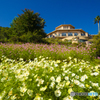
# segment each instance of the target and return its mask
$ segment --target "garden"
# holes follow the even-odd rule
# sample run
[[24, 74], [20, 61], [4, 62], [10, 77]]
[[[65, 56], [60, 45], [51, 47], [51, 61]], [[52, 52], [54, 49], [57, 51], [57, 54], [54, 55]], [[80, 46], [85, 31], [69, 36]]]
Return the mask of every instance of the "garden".
[[[72, 47], [64, 45], [48, 44], [50, 45], [44, 44], [36, 44], [32, 43], [18, 44], [4, 43], [0, 43], [0, 95], [0, 100], [99, 100], [100, 98], [100, 79], [99, 81], [100, 73], [100, 64], [95, 62], [95, 59], [99, 61], [100, 59], [96, 59], [95, 56], [96, 48], [86, 47], [81, 46], [79, 45], [75, 47]], [[97, 92], [98, 96], [92, 95], [94, 96], [73, 96], [75, 97], [70, 96], [71, 91], [72, 92], [89, 92], [89, 93], [93, 92]]]

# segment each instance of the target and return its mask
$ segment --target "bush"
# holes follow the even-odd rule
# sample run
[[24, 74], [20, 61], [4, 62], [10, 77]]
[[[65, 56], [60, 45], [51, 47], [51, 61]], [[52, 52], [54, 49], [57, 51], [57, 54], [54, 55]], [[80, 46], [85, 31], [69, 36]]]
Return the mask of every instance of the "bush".
[[47, 39], [43, 39], [48, 43], [50, 44], [54, 44], [67, 45], [68, 46], [72, 44], [72, 41], [68, 41], [66, 38], [63, 42], [61, 39], [57, 38], [45, 38]]
[[100, 57], [100, 31], [99, 34], [94, 36], [93, 39], [93, 43], [92, 48], [95, 48], [96, 50], [96, 57]]

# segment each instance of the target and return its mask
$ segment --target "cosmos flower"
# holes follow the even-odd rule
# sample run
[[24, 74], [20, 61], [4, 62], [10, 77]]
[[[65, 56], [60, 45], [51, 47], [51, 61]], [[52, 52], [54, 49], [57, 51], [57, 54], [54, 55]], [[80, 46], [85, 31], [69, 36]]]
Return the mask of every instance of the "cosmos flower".
[[43, 100], [43, 97], [37, 96], [32, 100]]
[[58, 84], [61, 80], [61, 76], [59, 76], [56, 78], [56, 81]]
[[65, 80], [69, 80], [69, 77], [67, 76], [65, 76]]
[[20, 91], [23, 93], [25, 93], [27, 90], [27, 88], [25, 87], [20, 87]]
[[14, 96], [11, 96], [11, 100], [15, 100], [16, 98], [15, 94]]
[[40, 91], [45, 91], [47, 88], [47, 86], [43, 87], [42, 88], [41, 86]]
[[82, 88], [85, 88], [85, 85], [81, 83], [81, 84], [78, 85]]
[[55, 78], [53, 76], [49, 79], [52, 81], [55, 81]]
[[28, 95], [31, 96], [33, 95], [33, 90], [28, 89], [27, 92]]
[[48, 87], [50, 88], [54, 88], [55, 84], [55, 82], [51, 82], [50, 86]]
[[54, 91], [56, 97], [62, 96], [61, 95], [61, 91], [59, 90], [55, 90], [57, 91]]
[[92, 83], [92, 87], [93, 86], [99, 87], [99, 84], [97, 83]]
[[72, 73], [72, 77], [75, 76], [75, 73]]
[[64, 96], [63, 100], [74, 100], [73, 97], [69, 96], [65, 97]]
[[85, 81], [85, 77], [82, 76], [81, 79], [82, 82]]
[[74, 82], [77, 86], [78, 85], [81, 83], [77, 80], [74, 80]]

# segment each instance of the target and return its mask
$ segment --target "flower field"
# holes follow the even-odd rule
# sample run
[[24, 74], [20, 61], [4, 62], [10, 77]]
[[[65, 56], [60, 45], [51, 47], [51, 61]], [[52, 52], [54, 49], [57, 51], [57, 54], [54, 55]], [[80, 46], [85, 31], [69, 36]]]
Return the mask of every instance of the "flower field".
[[39, 56], [38, 58], [34, 58], [34, 60], [28, 60], [27, 64], [23, 59], [24, 58], [20, 58], [19, 61], [10, 59], [3, 56], [1, 57], [0, 70], [0, 100], [98, 100], [100, 99], [100, 95], [96, 96], [77, 96], [71, 97], [70, 94], [72, 91], [77, 92], [98, 92], [96, 93], [100, 94], [100, 65], [90, 65], [92, 64], [88, 61], [80, 60], [76, 58], [72, 59], [71, 57], [66, 57], [68, 58], [61, 61], [62, 60], [53, 60], [49, 57], [47, 57]]
[[39, 56], [50, 57], [51, 57], [51, 59], [56, 60], [60, 59], [59, 60], [67, 59], [70, 55], [73, 59], [74, 58], [82, 59], [86, 61], [90, 61], [94, 59], [95, 57], [95, 53], [96, 49], [95, 48], [91, 49], [90, 47], [86, 48], [87, 47], [68, 47], [64, 45], [57, 45], [53, 44], [49, 45], [45, 44], [35, 44], [31, 43], [19, 44], [9, 44], [0, 43], [0, 58], [3, 54], [4, 55], [9, 58], [18, 60], [19, 58], [23, 58], [26, 62], [29, 59], [34, 60], [34, 58], [38, 58]]

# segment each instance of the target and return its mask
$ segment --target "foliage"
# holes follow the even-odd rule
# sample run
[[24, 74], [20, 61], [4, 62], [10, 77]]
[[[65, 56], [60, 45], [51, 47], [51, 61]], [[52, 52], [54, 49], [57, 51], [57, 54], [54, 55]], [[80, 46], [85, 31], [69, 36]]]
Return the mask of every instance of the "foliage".
[[23, 14], [19, 15], [17, 16], [19, 17], [15, 17], [11, 24], [12, 33], [12, 37], [11, 40], [14, 39], [13, 41], [16, 42], [14, 41], [27, 42], [41, 42], [41, 39], [47, 36], [46, 35], [46, 34], [43, 29], [45, 25], [45, 23], [44, 19], [39, 16], [41, 14], [35, 13], [32, 11], [28, 9], [22, 10], [23, 12]]
[[99, 24], [100, 18], [100, 16], [96, 16], [96, 18], [94, 20], [94, 24], [98, 23], [98, 33], [100, 30]]
[[93, 38], [93, 43], [92, 48], [96, 48], [96, 57], [100, 57], [100, 31], [99, 34], [95, 35]]
[[96, 16], [96, 18], [94, 20], [94, 24], [99, 23], [100, 17], [100, 16]]
[[[100, 79], [99, 81], [100, 75], [100, 65], [91, 65], [91, 63], [87, 61], [86, 62], [83, 60], [79, 60], [76, 58], [72, 59], [71, 57], [68, 57], [68, 59], [64, 59], [63, 61], [59, 60], [53, 60], [49, 58], [51, 57], [45, 57], [41, 56], [38, 58], [36, 58], [32, 61], [30, 60], [29, 59], [27, 64], [24, 60], [23, 62], [23, 58], [19, 58], [19, 61], [16, 61], [12, 59], [9, 59], [4, 56], [1, 57], [0, 72], [0, 99], [3, 100], [8, 100], [6, 99], [13, 100], [57, 100], [99, 100], [100, 98], [100, 96], [98, 95], [84, 96], [77, 96], [71, 97], [70, 94], [72, 92], [86, 92], [90, 93], [93, 92], [97, 92], [97, 94], [100, 94]], [[69, 59], [69, 63], [67, 62]]]
[[10, 39], [10, 34], [12, 33], [11, 29], [7, 27], [0, 27], [0, 42], [8, 42], [9, 37]]
[[41, 18], [39, 13], [35, 13], [32, 11], [28, 9], [22, 10], [23, 12], [23, 14], [19, 15], [17, 16], [19, 17], [15, 17], [12, 22], [11, 25], [11, 27], [10, 28], [6, 27], [0, 27], [0, 42], [4, 42], [2, 43], [8, 42], [13, 43], [24, 42], [22, 43], [31, 42], [43, 42], [42, 39], [43, 38], [47, 37], [46, 36], [46, 34], [43, 29], [45, 25], [45, 22], [43, 18]]
[[36, 44], [30, 43], [20, 44], [22, 43], [18, 44], [12, 44], [4, 43], [6, 44], [1, 43], [0, 46], [0, 56], [4, 55], [8, 57], [9, 58], [11, 58], [17, 60], [17, 58], [23, 58], [25, 60], [31, 59], [32, 60], [36, 57], [38, 57], [42, 55], [45, 57], [50, 57], [54, 60], [58, 60], [56, 59], [62, 60], [68, 58], [70, 55], [73, 58], [82, 59], [86, 61], [90, 61], [92, 62], [94, 60], [95, 56], [95, 49], [91, 49], [89, 46], [88, 48], [80, 46], [81, 47], [76, 46], [78, 47], [71, 47], [64, 45], [48, 44], [50, 45], [44, 44]]
[[46, 39], [47, 43], [54, 44], [67, 45], [68, 46], [73, 43], [71, 41], [69, 42], [66, 38], [63, 42], [61, 39], [57, 38], [46, 38], [45, 41]]

